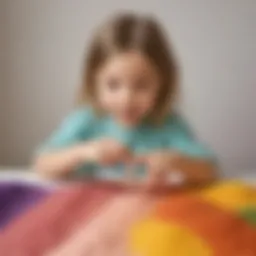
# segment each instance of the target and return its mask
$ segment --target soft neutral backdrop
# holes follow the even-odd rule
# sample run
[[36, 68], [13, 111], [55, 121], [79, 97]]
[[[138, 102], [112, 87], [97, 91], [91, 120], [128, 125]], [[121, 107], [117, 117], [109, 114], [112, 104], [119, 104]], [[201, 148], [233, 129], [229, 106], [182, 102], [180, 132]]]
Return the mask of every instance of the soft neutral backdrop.
[[25, 165], [29, 163], [31, 154], [38, 143], [45, 139], [71, 109], [74, 103], [74, 98], [79, 82], [82, 58], [92, 31], [102, 20], [114, 11], [123, 10], [133, 10], [153, 13], [163, 22], [176, 47], [183, 71], [181, 108], [200, 138], [208, 143], [215, 150], [226, 173], [233, 174], [240, 170], [251, 170], [256, 167], [256, 105], [255, 101], [256, 91], [255, 85], [256, 77], [255, 25], [256, 1], [250, 0], [133, 0], [126, 1], [114, 0], [103, 1], [99, 0], [0, 0], [0, 107], [1, 111], [0, 122], [0, 165]]

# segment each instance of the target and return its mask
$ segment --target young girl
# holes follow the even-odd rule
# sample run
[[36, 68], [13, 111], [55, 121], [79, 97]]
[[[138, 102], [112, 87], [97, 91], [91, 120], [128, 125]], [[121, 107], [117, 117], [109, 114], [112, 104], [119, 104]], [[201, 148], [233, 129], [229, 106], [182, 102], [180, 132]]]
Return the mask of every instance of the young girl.
[[[60, 177], [79, 172], [87, 177], [100, 178], [116, 178], [124, 177], [125, 166], [144, 164], [146, 172], [142, 175], [148, 186], [152, 187], [168, 183], [172, 173], [179, 174], [179, 180], [188, 183], [207, 183], [215, 178], [216, 169], [213, 154], [194, 137], [185, 121], [174, 111], [173, 107], [178, 85], [178, 68], [172, 51], [169, 47], [163, 31], [153, 18], [127, 14], [118, 16], [103, 25], [94, 37], [85, 62], [84, 76], [81, 94], [81, 107], [70, 114], [59, 128], [40, 150], [36, 160], [36, 169], [42, 174], [52, 178]], [[110, 166], [112, 171], [105, 166]]]

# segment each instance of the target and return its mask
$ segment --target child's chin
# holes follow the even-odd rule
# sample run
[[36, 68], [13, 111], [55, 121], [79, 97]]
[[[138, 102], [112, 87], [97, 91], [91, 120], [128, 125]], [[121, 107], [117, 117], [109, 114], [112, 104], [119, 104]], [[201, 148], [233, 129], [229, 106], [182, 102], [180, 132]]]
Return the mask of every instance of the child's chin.
[[126, 126], [131, 127], [135, 126], [139, 123], [137, 119], [128, 118], [124, 118], [123, 120], [122, 118], [122, 121]]

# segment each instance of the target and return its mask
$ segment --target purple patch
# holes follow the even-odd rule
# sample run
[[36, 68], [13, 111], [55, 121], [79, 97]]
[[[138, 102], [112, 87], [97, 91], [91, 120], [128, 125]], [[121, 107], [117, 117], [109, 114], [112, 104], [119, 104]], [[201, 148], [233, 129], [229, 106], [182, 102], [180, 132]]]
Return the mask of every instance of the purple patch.
[[0, 230], [6, 226], [10, 221], [17, 217], [25, 211], [29, 209], [30, 207], [34, 206], [50, 194], [50, 190], [42, 186], [27, 184], [23, 182], [0, 182]]

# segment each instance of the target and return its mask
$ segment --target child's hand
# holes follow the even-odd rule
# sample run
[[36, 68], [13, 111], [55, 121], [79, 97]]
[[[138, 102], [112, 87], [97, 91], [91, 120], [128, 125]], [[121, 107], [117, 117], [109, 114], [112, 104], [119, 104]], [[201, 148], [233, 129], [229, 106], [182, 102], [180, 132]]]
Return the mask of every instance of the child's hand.
[[128, 162], [131, 155], [128, 149], [122, 145], [118, 142], [110, 139], [101, 139], [101, 140], [85, 142], [70, 148], [62, 150], [58, 152], [44, 154], [40, 155], [36, 161], [35, 168], [39, 172], [45, 177], [55, 178], [66, 175], [68, 173], [74, 170], [82, 164], [86, 163], [98, 163], [102, 165], [110, 165], [124, 162]]
[[122, 162], [126, 162], [130, 159], [131, 155], [131, 154], [127, 148], [120, 143], [112, 139], [102, 139], [90, 142], [89, 142], [84, 145], [81, 146], [81, 156], [88, 161], [95, 162], [99, 163], [103, 165], [110, 165]]
[[171, 172], [175, 169], [176, 163], [179, 158], [179, 154], [175, 153], [176, 152], [162, 151], [158, 151], [160, 152], [155, 152], [145, 155], [138, 157], [136, 161], [140, 162], [145, 164], [148, 171], [148, 175], [146, 181], [146, 187], [150, 189], [168, 185], [169, 180], [168, 179], [169, 176]]

